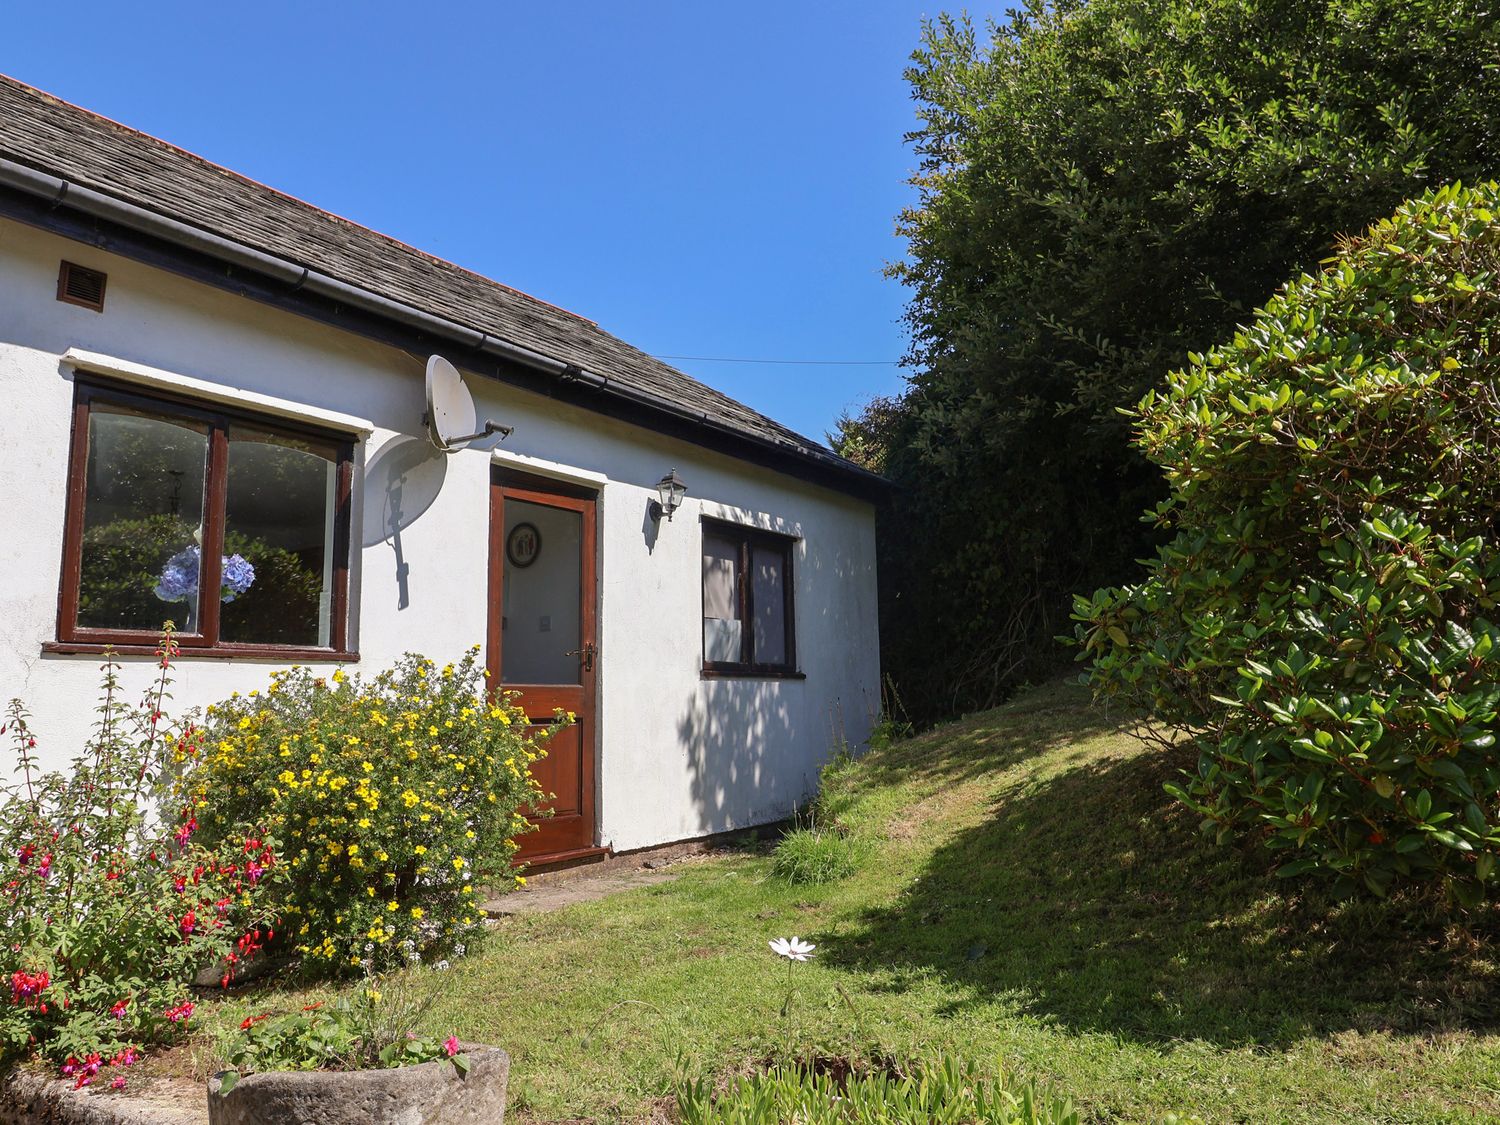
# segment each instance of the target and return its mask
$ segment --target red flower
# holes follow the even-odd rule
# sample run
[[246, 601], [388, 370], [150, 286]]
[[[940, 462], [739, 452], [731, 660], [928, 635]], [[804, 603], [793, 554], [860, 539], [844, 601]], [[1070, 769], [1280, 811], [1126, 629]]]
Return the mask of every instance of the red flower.
[[11, 975], [12, 1003], [18, 1005], [34, 1006], [40, 993], [49, 986], [50, 978], [47, 970], [34, 974], [18, 971]]
[[264, 1020], [269, 1018], [269, 1013], [264, 1013], [254, 1016], [248, 1016], [240, 1023], [240, 1030], [249, 1030], [254, 1023]]
[[459, 1045], [455, 1035], [451, 1035], [445, 1040], [443, 1046], [450, 1058], [458, 1053]]
[[185, 1021], [192, 1016], [195, 1006], [192, 1001], [186, 1001], [174, 1007], [166, 1009], [163, 1014], [168, 1021], [175, 1023]]
[[123, 1020], [127, 1010], [129, 1002], [128, 998], [117, 1001], [110, 1009], [110, 1015], [118, 1020]]
[[126, 1085], [126, 1078], [122, 1075], [116, 1075], [111, 1081], [110, 1088], [117, 1090], [124, 1089]]

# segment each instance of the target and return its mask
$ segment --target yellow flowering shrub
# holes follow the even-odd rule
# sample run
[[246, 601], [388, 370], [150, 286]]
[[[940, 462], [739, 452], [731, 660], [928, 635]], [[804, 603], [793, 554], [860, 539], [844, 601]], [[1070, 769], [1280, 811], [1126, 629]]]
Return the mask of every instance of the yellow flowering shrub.
[[204, 840], [233, 839], [238, 826], [251, 825], [283, 842], [283, 879], [277, 886], [280, 932], [313, 972], [376, 971], [427, 956], [460, 952], [469, 934], [482, 926], [481, 889], [514, 875], [515, 837], [531, 828], [522, 811], [542, 797], [528, 767], [543, 753], [543, 730], [532, 727], [510, 697], [489, 694], [476, 646], [460, 662], [440, 668], [427, 659], [408, 655], [395, 667], [367, 679], [338, 672], [326, 679], [303, 667], [273, 673], [268, 689], [235, 696], [208, 709], [201, 748], [185, 765], [179, 782], [194, 804]]

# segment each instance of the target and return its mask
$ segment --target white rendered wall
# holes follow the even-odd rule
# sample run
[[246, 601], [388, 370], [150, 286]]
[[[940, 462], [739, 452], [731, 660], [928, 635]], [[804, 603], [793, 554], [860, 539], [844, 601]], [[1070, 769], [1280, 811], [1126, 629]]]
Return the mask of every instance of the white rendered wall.
[[[879, 698], [873, 509], [863, 502], [683, 442], [470, 375], [480, 413], [516, 428], [501, 450], [598, 486], [600, 560], [599, 842], [627, 850], [776, 819], [811, 792], [838, 726], [855, 745], [864, 738]], [[0, 518], [0, 698], [21, 697], [30, 709], [45, 763], [61, 767], [87, 737], [98, 680], [98, 656], [43, 655], [42, 644], [55, 638], [72, 387], [64, 352], [80, 349], [372, 421], [376, 430], [356, 451], [350, 642], [360, 651], [359, 669], [374, 671], [409, 650], [445, 660], [484, 639], [487, 609], [489, 451], [474, 448], [445, 458], [430, 451], [420, 431], [424, 359], [4, 219], [0, 222]], [[797, 657], [806, 680], [701, 679], [700, 517], [741, 521], [799, 537], [794, 559]], [[181, 659], [173, 691], [177, 711], [263, 685], [274, 662]], [[102, 314], [54, 300], [58, 265], [62, 258], [109, 273], [106, 311]], [[655, 527], [646, 515], [655, 480], [675, 465], [691, 492], [673, 521]], [[149, 659], [126, 659], [126, 684], [139, 690], [154, 671]]]

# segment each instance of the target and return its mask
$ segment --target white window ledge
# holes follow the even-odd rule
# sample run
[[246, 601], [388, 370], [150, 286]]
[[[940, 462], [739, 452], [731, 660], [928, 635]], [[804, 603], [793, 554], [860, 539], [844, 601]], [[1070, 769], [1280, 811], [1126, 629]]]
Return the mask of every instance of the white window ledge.
[[232, 387], [80, 349], [69, 349], [62, 357], [63, 363], [76, 369], [105, 375], [137, 385], [171, 391], [194, 398], [226, 405], [243, 407], [273, 416], [367, 436], [375, 430], [374, 422], [366, 419], [240, 388]]
[[603, 474], [526, 455], [497, 449], [492, 451], [491, 457], [494, 464], [539, 476], [577, 484], [587, 487], [604, 487], [608, 482], [608, 477]]

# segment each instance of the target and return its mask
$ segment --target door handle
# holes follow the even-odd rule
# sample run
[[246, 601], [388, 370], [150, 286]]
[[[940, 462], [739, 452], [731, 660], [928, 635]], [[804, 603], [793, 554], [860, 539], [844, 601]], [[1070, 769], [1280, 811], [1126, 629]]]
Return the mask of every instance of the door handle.
[[584, 672], [593, 670], [596, 651], [595, 646], [592, 642], [586, 642], [581, 649], [567, 651], [565, 655], [582, 656], [582, 664]]

